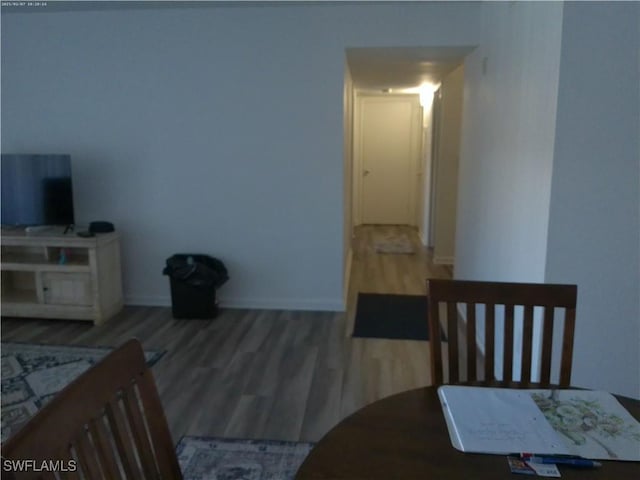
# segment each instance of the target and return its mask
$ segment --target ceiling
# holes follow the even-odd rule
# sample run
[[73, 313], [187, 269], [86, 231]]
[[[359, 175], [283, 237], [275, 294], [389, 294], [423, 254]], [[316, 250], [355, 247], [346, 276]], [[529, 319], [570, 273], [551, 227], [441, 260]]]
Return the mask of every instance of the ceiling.
[[[464, 62], [464, 57], [474, 50], [474, 46], [464, 46], [460, 47], [392, 47], [370, 48], [346, 48], [346, 55], [355, 88], [360, 90], [377, 91], [392, 89], [397, 90], [417, 87], [424, 83], [438, 84], [448, 74]], [[2, 8], [2, 13], [60, 11], [116, 9], [196, 7], [206, 6], [210, 7], [267, 6], [289, 5], [299, 3], [305, 5], [309, 2], [281, 1], [258, 2], [216, 1], [201, 2], [195, 1], [135, 1], [109, 0], [107, 1], [54, 1], [44, 2], [41, 8], [31, 7], [25, 2], [8, 2]]]
[[362, 90], [377, 90], [413, 88], [423, 83], [437, 84], [449, 73], [462, 63], [464, 59], [475, 47], [385, 47], [383, 48], [348, 48], [346, 52], [347, 60], [351, 73], [355, 88]]

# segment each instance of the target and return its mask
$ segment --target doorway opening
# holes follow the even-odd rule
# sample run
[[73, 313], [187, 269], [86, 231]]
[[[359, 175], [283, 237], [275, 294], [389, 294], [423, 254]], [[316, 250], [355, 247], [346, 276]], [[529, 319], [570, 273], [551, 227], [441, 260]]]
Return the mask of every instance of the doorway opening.
[[[445, 114], [445, 109], [452, 104], [458, 110], [456, 122], [461, 123], [462, 90], [464, 75], [462, 64], [471, 47], [445, 48], [356, 48], [346, 50], [345, 85], [345, 291], [348, 312], [354, 310], [357, 292], [412, 294], [423, 294], [426, 289], [425, 281], [427, 277], [451, 278], [453, 273], [455, 226], [455, 200], [457, 196], [457, 150], [459, 146], [460, 128], [452, 129], [455, 115]], [[386, 239], [392, 246], [402, 240], [412, 248], [412, 252], [389, 252], [379, 252], [378, 245]], [[432, 108], [433, 92], [438, 94], [438, 107]], [[450, 248], [441, 248], [451, 242]]]

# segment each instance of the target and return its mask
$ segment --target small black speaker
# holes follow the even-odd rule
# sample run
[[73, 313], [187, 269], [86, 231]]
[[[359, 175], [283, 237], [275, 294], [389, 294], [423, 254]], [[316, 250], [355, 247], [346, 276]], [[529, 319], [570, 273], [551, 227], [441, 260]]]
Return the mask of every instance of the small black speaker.
[[111, 222], [101, 221], [90, 222], [89, 228], [89, 232], [93, 234], [100, 233], [107, 233], [112, 232], [115, 230], [114, 226]]

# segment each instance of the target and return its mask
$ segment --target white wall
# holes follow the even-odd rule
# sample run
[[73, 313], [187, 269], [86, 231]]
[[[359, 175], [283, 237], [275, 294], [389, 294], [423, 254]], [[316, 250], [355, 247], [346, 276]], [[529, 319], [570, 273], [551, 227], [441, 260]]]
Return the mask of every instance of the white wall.
[[465, 78], [463, 136], [461, 151], [456, 236], [455, 278], [504, 281], [544, 281], [547, 234], [555, 126], [556, 96], [559, 71], [562, 4], [541, 2], [494, 3], [486, 2], [482, 9], [482, 38], [480, 46], [465, 61]]
[[464, 66], [460, 65], [442, 80], [440, 89], [441, 95], [440, 126], [439, 133], [438, 152], [435, 159], [435, 173], [436, 177], [434, 223], [434, 263], [441, 264], [454, 264], [455, 252], [455, 238], [458, 185], [458, 178], [462, 116], [464, 73]]
[[635, 3], [554, 3], [482, 4], [483, 27], [481, 45], [466, 61], [465, 108], [459, 190], [455, 278], [568, 283], [578, 284], [578, 302], [572, 383], [640, 398], [640, 202], [639, 87], [638, 58], [640, 7]]
[[[463, 114], [463, 128], [459, 173], [454, 277], [459, 279], [528, 282], [544, 282], [555, 128], [556, 100], [559, 73], [562, 12], [562, 3], [508, 2], [483, 2], [482, 7], [482, 29], [480, 46], [466, 59]], [[502, 369], [501, 351], [496, 351], [496, 369], [499, 377]], [[481, 324], [478, 333], [479, 341], [484, 344], [484, 332]], [[515, 329], [516, 342], [520, 342], [522, 331]], [[515, 370], [519, 369], [519, 359], [515, 359]], [[534, 330], [535, 339], [539, 339], [539, 332]]]
[[121, 232], [125, 301], [140, 304], [169, 304], [169, 281], [160, 274], [166, 257], [177, 252], [201, 252], [219, 256], [229, 267], [231, 279], [219, 292], [223, 304], [250, 307], [343, 309], [344, 238], [343, 127], [344, 51], [346, 47], [474, 45], [477, 40], [479, 3], [368, 5], [364, 4], [224, 6], [201, 4], [192, 7], [90, 10], [47, 13], [46, 9], [31, 9], [31, 13], [2, 13], [2, 152], [70, 152], [73, 157], [75, 200], [78, 221], [111, 220]]
[[640, 142], [640, 80], [639, 76], [640, 4], [600, 3], [567, 3], [564, 7], [562, 46], [550, 217], [545, 279], [550, 282], [577, 283], [578, 301], [572, 384], [601, 389], [640, 398]]

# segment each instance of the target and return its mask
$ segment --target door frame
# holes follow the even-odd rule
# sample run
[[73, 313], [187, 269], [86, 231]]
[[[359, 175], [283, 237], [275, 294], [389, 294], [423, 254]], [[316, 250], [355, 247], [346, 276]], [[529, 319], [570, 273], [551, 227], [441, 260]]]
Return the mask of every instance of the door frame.
[[421, 170], [420, 165], [420, 156], [422, 125], [422, 110], [419, 100], [419, 94], [398, 94], [357, 92], [354, 105], [353, 130], [353, 223], [354, 227], [362, 224], [363, 200], [363, 188], [364, 162], [362, 157], [364, 134], [362, 126], [364, 111], [362, 107], [363, 103], [368, 101], [385, 102], [409, 101], [412, 103], [410, 153], [411, 157], [410, 168], [410, 177], [415, 180], [406, 185], [409, 190], [410, 226], [419, 226], [418, 189], [418, 183]]
[[440, 160], [441, 122], [442, 99], [441, 88], [438, 88], [434, 93], [432, 107], [432, 130], [430, 175], [429, 200], [429, 232], [427, 242], [428, 247], [435, 247], [436, 218], [436, 207], [438, 183], [438, 165]]

